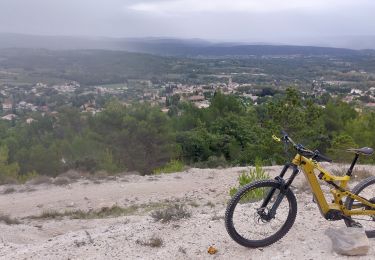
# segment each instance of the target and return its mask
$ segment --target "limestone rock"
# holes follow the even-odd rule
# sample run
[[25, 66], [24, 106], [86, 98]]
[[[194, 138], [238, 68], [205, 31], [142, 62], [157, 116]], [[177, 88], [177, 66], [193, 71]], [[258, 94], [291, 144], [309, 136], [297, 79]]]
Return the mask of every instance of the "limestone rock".
[[369, 250], [369, 241], [365, 233], [364, 229], [360, 228], [348, 227], [341, 228], [336, 229], [332, 228], [328, 228], [324, 233], [330, 238], [332, 242], [332, 246], [334, 251], [339, 254], [353, 256], [362, 255], [366, 255]]

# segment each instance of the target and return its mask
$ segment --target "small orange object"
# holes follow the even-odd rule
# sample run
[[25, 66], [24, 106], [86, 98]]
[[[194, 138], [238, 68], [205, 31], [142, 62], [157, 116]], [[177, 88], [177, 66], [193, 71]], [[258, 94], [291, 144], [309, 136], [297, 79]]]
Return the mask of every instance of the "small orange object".
[[214, 247], [212, 246], [211, 245], [208, 249], [208, 253], [212, 255], [217, 253], [218, 250]]

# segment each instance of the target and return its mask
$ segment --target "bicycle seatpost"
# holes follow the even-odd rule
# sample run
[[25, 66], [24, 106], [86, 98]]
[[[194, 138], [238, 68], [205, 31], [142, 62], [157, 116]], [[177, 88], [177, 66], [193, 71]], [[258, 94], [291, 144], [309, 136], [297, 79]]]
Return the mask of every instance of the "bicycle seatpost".
[[349, 169], [348, 170], [346, 174], [347, 176], [351, 176], [353, 169], [359, 157], [359, 153], [356, 153], [354, 158]]

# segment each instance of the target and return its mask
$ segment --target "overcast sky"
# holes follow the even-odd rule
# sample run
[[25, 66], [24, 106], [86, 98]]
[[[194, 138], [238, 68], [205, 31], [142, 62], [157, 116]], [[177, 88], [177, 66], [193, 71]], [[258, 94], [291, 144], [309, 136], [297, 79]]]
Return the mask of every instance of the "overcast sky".
[[295, 39], [323, 39], [327, 37], [362, 35], [375, 35], [375, 0], [222, 0], [0, 0], [0, 32], [6, 32], [51, 35], [73, 35], [96, 36], [125, 37], [137, 37], [154, 36], [188, 38], [199, 38], [215, 40], [242, 41], [285, 42]]

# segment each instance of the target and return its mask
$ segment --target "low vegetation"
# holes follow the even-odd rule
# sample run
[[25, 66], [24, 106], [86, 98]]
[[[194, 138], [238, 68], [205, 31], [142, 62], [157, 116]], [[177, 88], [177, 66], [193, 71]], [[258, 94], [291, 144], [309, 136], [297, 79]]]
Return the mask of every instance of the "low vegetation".
[[47, 210], [43, 212], [39, 215], [29, 217], [32, 219], [60, 219], [66, 217], [73, 219], [98, 219], [111, 217], [115, 217], [131, 215], [135, 213], [139, 207], [139, 206], [122, 207], [115, 205], [111, 207], [103, 207], [98, 210], [91, 210], [87, 211], [79, 210], [67, 210], [62, 212], [54, 210]]
[[14, 225], [21, 224], [21, 223], [18, 219], [10, 217], [11, 216], [7, 215], [0, 214], [0, 222], [2, 222], [8, 225]]
[[8, 194], [16, 192], [16, 189], [13, 187], [7, 187], [3, 192], [3, 194]]
[[[374, 174], [364, 167], [359, 166], [355, 166], [352, 173], [352, 178], [355, 180], [359, 181], [365, 179], [369, 177], [374, 176]], [[349, 167], [349, 165], [345, 166], [339, 166], [339, 167], [332, 170], [332, 174], [336, 175], [337, 176], [345, 176]]]
[[154, 247], [155, 248], [162, 247], [164, 243], [162, 238], [159, 237], [155, 235], [152, 236], [152, 237], [146, 240], [142, 240], [138, 239], [136, 241], [137, 244], [144, 246]]
[[184, 170], [185, 168], [185, 167], [184, 163], [178, 160], [172, 160], [165, 165], [165, 166], [158, 168], [157, 168], [152, 172], [155, 174], [169, 173], [180, 172]]
[[[235, 195], [240, 188], [254, 181], [258, 180], [269, 179], [269, 176], [262, 167], [262, 166], [259, 160], [258, 159], [256, 163], [254, 169], [250, 169], [249, 172], [243, 172], [239, 175], [238, 180], [238, 186], [232, 187], [229, 192], [229, 194], [232, 198]], [[249, 191], [242, 200], [248, 200], [261, 197], [263, 195], [262, 190], [263, 189], [258, 189], [254, 191]]]
[[[101, 171], [111, 175], [125, 171], [136, 171], [143, 175], [182, 171], [185, 164], [205, 168], [245, 165], [254, 165], [256, 157], [266, 165], [284, 163], [287, 158], [283, 151], [282, 146], [274, 143], [271, 136], [284, 129], [297, 141], [312, 149], [317, 149], [340, 162], [349, 162], [352, 156], [344, 151], [347, 147], [370, 146], [375, 147], [374, 131], [375, 127], [375, 113], [365, 110], [359, 113], [349, 104], [330, 98], [326, 100], [314, 100], [290, 88], [255, 106], [250, 102], [232, 95], [227, 95], [217, 92], [212, 96], [210, 107], [198, 110], [193, 104], [179, 101], [170, 104], [168, 113], [163, 113], [158, 106], [136, 103], [126, 106], [115, 100], [107, 102], [103, 111], [94, 115], [81, 113], [79, 109], [65, 107], [58, 110], [58, 116], [54, 115], [36, 116], [34, 122], [29, 125], [0, 121], [0, 184], [9, 183], [24, 183], [39, 176], [56, 177], [70, 170], [92, 174]], [[360, 157], [360, 163], [375, 163], [375, 156]]]
[[167, 207], [167, 208], [156, 210], [155, 211], [151, 213], [151, 217], [156, 221], [160, 221], [163, 223], [169, 222], [191, 217], [191, 212], [187, 210], [185, 206], [182, 204], [175, 204], [175, 205]]
[[[124, 216], [133, 215], [137, 213], [144, 214], [151, 211], [156, 210], [156, 212], [163, 212], [166, 207], [165, 212], [169, 212], [166, 215], [167, 217], [172, 216], [176, 216], [178, 219], [181, 215], [186, 216], [187, 214], [184, 207], [172, 207], [169, 202], [161, 203], [156, 202], [146, 204], [132, 205], [127, 207], [123, 207], [116, 205], [109, 207], [103, 207], [99, 209], [95, 210], [90, 210], [86, 211], [78, 209], [79, 210], [67, 210], [63, 211], [51, 210], [47, 210], [43, 211], [40, 215], [35, 216], [31, 216], [28, 218], [35, 219], [61, 219], [65, 217], [72, 219], [97, 219], [117, 217]], [[170, 212], [170, 207], [175, 208]]]

